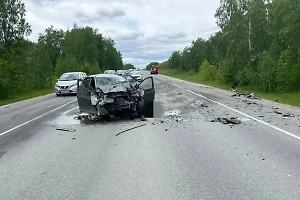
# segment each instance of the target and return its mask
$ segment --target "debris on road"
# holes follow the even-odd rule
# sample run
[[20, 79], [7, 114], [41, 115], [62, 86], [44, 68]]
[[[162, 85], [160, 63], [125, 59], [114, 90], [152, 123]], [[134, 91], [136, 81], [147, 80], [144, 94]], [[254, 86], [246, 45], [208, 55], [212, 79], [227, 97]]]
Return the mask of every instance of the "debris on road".
[[295, 115], [294, 114], [286, 113], [281, 116], [286, 117], [295, 117]]
[[136, 126], [122, 131], [117, 134], [116, 136], [120, 135], [120, 134], [134, 129], [147, 125], [145, 124], [141, 124], [143, 125]]
[[295, 115], [290, 113], [284, 113], [280, 111], [276, 110], [272, 111], [277, 114], [279, 114], [283, 116], [284, 117], [295, 117]]
[[176, 95], [182, 95], [182, 93], [180, 92]]
[[168, 131], [168, 129], [165, 129], [165, 131]]
[[229, 118], [217, 118], [210, 121], [213, 122], [221, 122], [223, 124], [241, 124], [241, 120], [237, 118], [233, 117]]
[[249, 105], [254, 104], [252, 105], [257, 105], [257, 103], [253, 101], [244, 100], [242, 101]]
[[74, 119], [80, 120], [85, 118], [86, 117], [87, 118], [89, 114], [85, 113], [79, 113], [78, 116], [75, 116]]
[[195, 109], [197, 109], [201, 107], [209, 107], [207, 105], [202, 102], [198, 101], [196, 101], [192, 103], [189, 105]]
[[283, 113], [277, 110], [274, 110], [274, 113], [278, 114], [282, 114]]
[[75, 132], [75, 129], [59, 128], [56, 128], [56, 130], [65, 131], [71, 132]]
[[182, 119], [184, 118], [176, 118], [175, 122], [176, 121], [178, 123], [184, 120]]
[[231, 97], [235, 97], [239, 98], [240, 96], [244, 96], [249, 99], [261, 99], [257, 97], [254, 93], [250, 93], [246, 95], [242, 93], [237, 92], [233, 94], [232, 93]]
[[181, 114], [181, 110], [177, 109], [173, 109], [175, 110], [166, 111], [163, 115], [164, 116], [180, 116]]
[[253, 93], [248, 94], [246, 97], [252, 99], [257, 99], [256, 95]]
[[237, 92], [234, 94], [230, 96], [232, 97], [239, 97], [245, 95], [242, 93]]

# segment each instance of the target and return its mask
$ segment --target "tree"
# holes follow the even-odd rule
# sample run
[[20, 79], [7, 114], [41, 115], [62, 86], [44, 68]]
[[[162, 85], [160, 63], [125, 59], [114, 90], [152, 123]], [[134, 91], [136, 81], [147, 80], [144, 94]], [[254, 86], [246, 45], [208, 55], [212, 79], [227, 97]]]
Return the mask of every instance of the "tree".
[[52, 79], [54, 71], [53, 72], [53, 67], [50, 56], [49, 55], [48, 50], [46, 46], [38, 43], [34, 47], [28, 60], [27, 64], [29, 68], [29, 77], [33, 86], [33, 89], [40, 89], [47, 88], [51, 86], [53, 81]]
[[135, 68], [133, 64], [128, 63], [124, 65], [123, 66], [124, 71], [125, 70], [130, 69], [134, 69]]
[[57, 59], [61, 56], [63, 52], [63, 48], [65, 33], [63, 30], [53, 29], [55, 28], [51, 25], [50, 27], [45, 30], [45, 34], [40, 34], [38, 39], [38, 43], [44, 45], [46, 50], [50, 57], [53, 68], [53, 71], [56, 64]]
[[65, 58], [61, 57], [57, 60], [56, 68], [55, 69], [55, 73], [57, 77], [58, 77], [64, 73], [69, 72], [73, 72], [80, 71], [80, 66], [75, 57], [71, 55], [67, 55]]
[[217, 69], [214, 65], [210, 65], [210, 64], [206, 58], [203, 63], [201, 65], [199, 71], [200, 76], [205, 80], [214, 80], [216, 79]]
[[1, 0], [0, 5], [0, 41], [7, 49], [12, 42], [23, 39], [24, 37], [25, 36], [29, 36], [32, 31], [29, 24], [26, 22], [25, 17], [25, 12], [26, 12], [24, 4], [19, 0]]
[[260, 64], [258, 70], [259, 68], [258, 78], [258, 82], [262, 90], [268, 92], [274, 92], [276, 87], [276, 68], [273, 66], [276, 66], [276, 64], [274, 61], [274, 60], [269, 53], [266, 52], [262, 54]]

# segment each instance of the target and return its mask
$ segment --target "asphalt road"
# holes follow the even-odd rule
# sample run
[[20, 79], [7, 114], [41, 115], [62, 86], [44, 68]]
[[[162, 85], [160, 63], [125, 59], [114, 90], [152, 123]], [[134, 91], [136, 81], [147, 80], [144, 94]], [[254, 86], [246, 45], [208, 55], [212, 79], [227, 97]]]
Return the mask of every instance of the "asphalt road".
[[[53, 94], [22, 102], [0, 107], [0, 199], [198, 199], [300, 199], [300, 136], [299, 109], [274, 102], [243, 97], [231, 97], [232, 92], [190, 83], [159, 75], [155, 77], [156, 97], [155, 113], [165, 115], [145, 121], [139, 119], [108, 122], [99, 121], [95, 122], [73, 119], [79, 114], [76, 96], [58, 97]], [[224, 124], [212, 121], [217, 117], [224, 118], [238, 117], [243, 123], [236, 125]], [[56, 130], [56, 128], [74, 129], [74, 132]], [[141, 127], [121, 133], [120, 132], [137, 126]], [[274, 110], [290, 115], [285, 117]]]

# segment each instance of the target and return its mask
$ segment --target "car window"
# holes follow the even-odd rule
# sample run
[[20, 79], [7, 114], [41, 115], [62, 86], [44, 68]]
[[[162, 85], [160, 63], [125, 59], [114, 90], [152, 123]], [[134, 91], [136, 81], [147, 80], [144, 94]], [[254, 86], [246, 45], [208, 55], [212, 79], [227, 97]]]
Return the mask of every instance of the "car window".
[[62, 76], [58, 79], [61, 81], [68, 81], [75, 80], [79, 79], [79, 74], [77, 73], [68, 73], [61, 75]]
[[150, 89], [154, 88], [153, 87], [153, 82], [151, 78], [146, 78], [139, 86], [139, 88], [141, 88], [145, 90]]
[[86, 77], [85, 77], [83, 82], [82, 80], [82, 86], [87, 89], [89, 88], [90, 80], [92, 78], [88, 77]]

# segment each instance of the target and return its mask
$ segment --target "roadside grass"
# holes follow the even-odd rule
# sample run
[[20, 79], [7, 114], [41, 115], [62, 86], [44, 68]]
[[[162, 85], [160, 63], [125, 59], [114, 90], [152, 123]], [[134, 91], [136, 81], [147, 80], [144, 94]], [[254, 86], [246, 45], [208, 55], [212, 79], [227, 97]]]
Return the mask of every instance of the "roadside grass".
[[52, 86], [51, 88], [36, 90], [35, 90], [28, 92], [20, 94], [9, 96], [8, 98], [4, 99], [0, 99], [0, 106], [3, 105], [20, 101], [36, 97], [52, 93], [54, 93], [54, 90]]
[[[266, 99], [273, 101], [277, 99], [279, 103], [281, 103], [295, 106], [300, 107], [300, 92], [290, 93], [268, 93], [260, 91], [255, 87], [251, 86], [240, 87], [236, 88], [236, 90], [242, 93], [253, 93], [257, 96], [261, 98]], [[220, 83], [217, 81], [208, 81], [202, 80], [198, 74], [193, 72], [178, 72], [170, 70], [160, 70], [160, 74], [176, 78], [183, 80], [201, 84], [219, 88], [229, 90], [231, 90], [231, 85], [229, 84], [224, 84]]]

